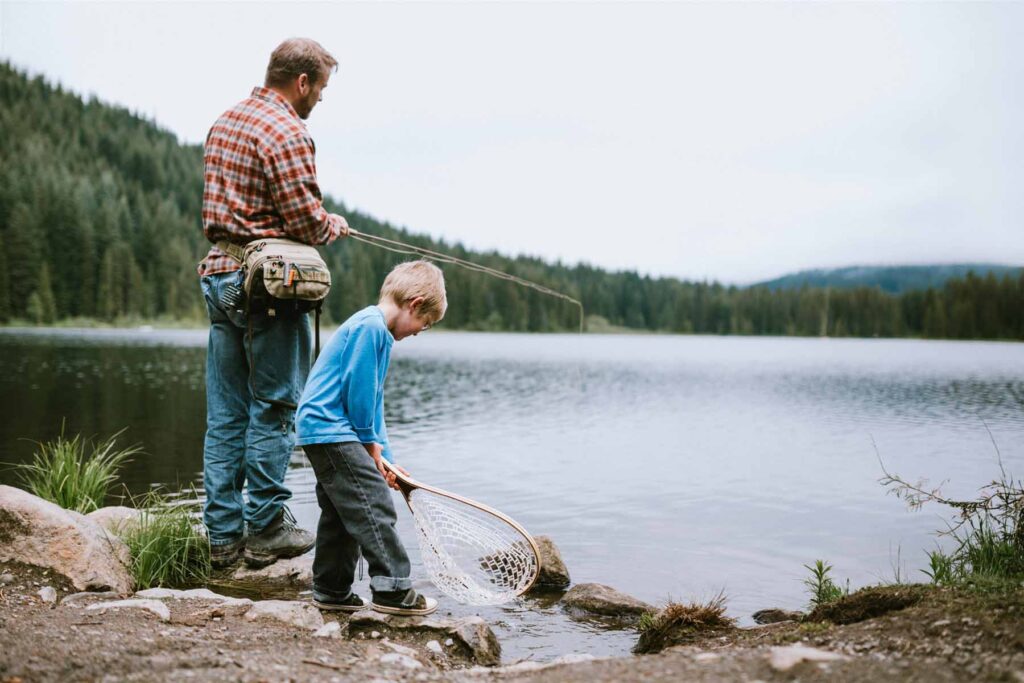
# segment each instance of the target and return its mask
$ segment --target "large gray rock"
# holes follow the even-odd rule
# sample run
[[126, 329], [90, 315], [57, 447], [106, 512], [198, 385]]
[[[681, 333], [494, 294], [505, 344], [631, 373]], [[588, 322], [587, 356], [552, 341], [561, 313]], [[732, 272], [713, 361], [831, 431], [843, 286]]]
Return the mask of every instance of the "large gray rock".
[[324, 620], [319, 610], [307, 602], [279, 600], [266, 600], [254, 602], [245, 615], [245, 619], [250, 621], [271, 620], [310, 630], [317, 630], [324, 626]]
[[540, 552], [541, 566], [538, 577], [530, 591], [557, 590], [564, 590], [570, 585], [571, 581], [568, 570], [557, 547], [551, 538], [546, 536], [538, 536], [534, 538]]
[[381, 614], [370, 610], [363, 610], [352, 615], [347, 626], [349, 637], [374, 637], [373, 633], [395, 636], [400, 635], [405, 639], [420, 641], [439, 641], [445, 643], [443, 653], [485, 666], [495, 666], [500, 663], [501, 646], [490, 627], [479, 617], [473, 616], [453, 620], [428, 617], [405, 617]]
[[14, 561], [50, 569], [67, 578], [77, 590], [110, 590], [126, 593], [131, 590], [133, 582], [128, 572], [129, 552], [125, 544], [86, 516], [60, 507], [22, 490], [8, 486], [0, 486], [0, 561]]
[[96, 510], [85, 515], [108, 531], [119, 536], [138, 523], [142, 514], [140, 510], [123, 506], [108, 506]]
[[574, 586], [562, 598], [562, 604], [571, 611], [616, 618], [630, 621], [638, 619], [642, 613], [656, 611], [655, 607], [638, 599], [623, 593], [605, 585], [594, 583], [587, 583]]

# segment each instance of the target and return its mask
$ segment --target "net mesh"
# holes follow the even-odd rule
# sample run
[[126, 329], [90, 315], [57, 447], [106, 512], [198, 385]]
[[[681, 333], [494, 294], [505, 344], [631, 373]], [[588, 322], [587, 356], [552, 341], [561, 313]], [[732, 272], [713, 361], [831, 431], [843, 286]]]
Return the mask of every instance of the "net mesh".
[[494, 605], [510, 601], [528, 589], [539, 569], [539, 561], [528, 538], [516, 528], [497, 517], [467, 504], [416, 488], [408, 497], [415, 522], [422, 561], [432, 581], [441, 591], [461, 603], [475, 605]]

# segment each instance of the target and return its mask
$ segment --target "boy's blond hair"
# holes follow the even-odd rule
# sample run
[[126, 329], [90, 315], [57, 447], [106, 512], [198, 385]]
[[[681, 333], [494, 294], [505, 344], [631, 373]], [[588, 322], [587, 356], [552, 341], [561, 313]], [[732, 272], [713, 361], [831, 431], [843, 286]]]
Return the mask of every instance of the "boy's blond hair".
[[436, 265], [425, 260], [402, 262], [394, 267], [384, 280], [380, 292], [380, 300], [389, 299], [399, 306], [412, 299], [422, 296], [424, 300], [419, 310], [421, 314], [433, 316], [435, 321], [441, 319], [446, 312], [447, 302], [443, 272]]

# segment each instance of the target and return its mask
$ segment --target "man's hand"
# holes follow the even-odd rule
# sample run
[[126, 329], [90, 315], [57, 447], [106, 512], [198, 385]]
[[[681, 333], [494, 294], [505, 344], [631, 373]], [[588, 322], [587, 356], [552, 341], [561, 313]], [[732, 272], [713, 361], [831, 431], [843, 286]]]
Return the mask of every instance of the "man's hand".
[[338, 236], [338, 239], [348, 237], [350, 230], [349, 226], [345, 217], [337, 214], [334, 215], [339, 219], [340, 228], [340, 232]]

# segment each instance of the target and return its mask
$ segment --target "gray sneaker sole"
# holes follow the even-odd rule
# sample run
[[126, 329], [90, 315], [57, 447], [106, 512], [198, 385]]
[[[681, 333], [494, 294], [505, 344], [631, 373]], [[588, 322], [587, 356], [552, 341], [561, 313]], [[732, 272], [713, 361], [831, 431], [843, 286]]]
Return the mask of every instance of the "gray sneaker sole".
[[364, 610], [369, 607], [369, 603], [364, 599], [362, 605], [341, 605], [333, 603], [324, 603], [314, 599], [312, 601], [314, 606], [323, 611], [329, 611], [348, 612], [352, 613]]
[[315, 545], [315, 540], [304, 547], [292, 548], [275, 551], [258, 551], [247, 548], [244, 552], [244, 561], [247, 566], [251, 568], [261, 568], [272, 564], [278, 560], [291, 558], [299, 556], [311, 550]]

